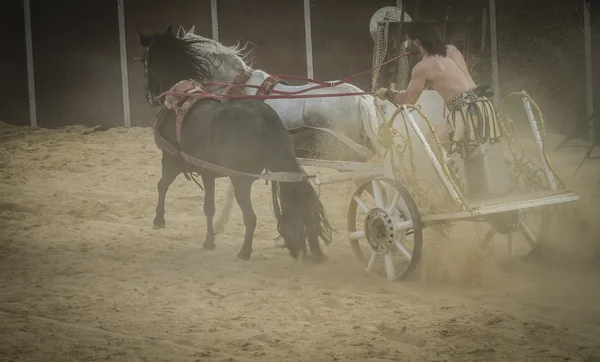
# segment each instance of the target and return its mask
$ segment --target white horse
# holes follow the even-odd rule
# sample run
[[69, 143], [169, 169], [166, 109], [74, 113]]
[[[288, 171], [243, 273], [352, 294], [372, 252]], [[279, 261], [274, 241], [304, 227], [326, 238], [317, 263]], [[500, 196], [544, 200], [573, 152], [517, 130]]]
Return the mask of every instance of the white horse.
[[[361, 95], [323, 98], [267, 99], [264, 102], [273, 108], [280, 116], [288, 129], [293, 129], [305, 126], [324, 127], [341, 133], [360, 145], [367, 146], [367, 136], [364, 129], [364, 120], [377, 118], [372, 95]], [[212, 78], [208, 81], [224, 83], [232, 82], [246, 84], [252, 86], [261, 86], [271, 76], [264, 71], [252, 69], [244, 60], [247, 56], [245, 49], [238, 46], [230, 47], [225, 46], [218, 42], [193, 33], [194, 27], [185, 34], [180, 26], [179, 37], [198, 41], [197, 46], [205, 54], [210, 66], [209, 72]], [[319, 95], [349, 93], [363, 93], [364, 91], [351, 84], [345, 83], [332, 87], [328, 87], [311, 90], [300, 93], [304, 95]], [[299, 86], [290, 86], [278, 83], [271, 88], [276, 91], [289, 92], [298, 92], [317, 86], [311, 83]], [[229, 90], [229, 94], [236, 90], [241, 90], [243, 95], [257, 95], [258, 89], [253, 87], [236, 87]], [[225, 87], [212, 85], [206, 89], [214, 94], [223, 94]]]
[[[378, 155], [381, 150], [378, 140], [377, 131], [383, 121], [378, 114], [373, 95], [344, 96], [319, 98], [319, 95], [347, 93], [360, 93], [365, 92], [352, 84], [344, 83], [335, 86], [315, 89], [300, 93], [306, 95], [316, 95], [316, 98], [277, 99], [266, 99], [265, 103], [271, 106], [280, 116], [288, 130], [306, 126], [324, 127], [343, 134], [362, 146], [372, 145]], [[239, 83], [261, 87], [271, 76], [262, 70], [253, 69], [243, 61], [247, 55], [244, 48], [238, 46], [228, 47], [217, 41], [194, 34], [194, 26], [187, 33], [180, 25], [178, 37], [198, 41], [197, 46], [205, 52], [210, 68], [211, 79], [204, 81], [226, 83]], [[227, 192], [225, 204], [222, 212], [215, 224], [215, 233], [222, 233], [229, 219], [234, 197], [233, 188], [230, 182]], [[277, 83], [271, 89], [286, 92], [297, 92], [314, 87], [313, 83], [297, 86], [291, 86]], [[377, 101], [383, 108], [383, 112], [389, 116], [395, 108], [392, 104], [386, 101]], [[442, 115], [432, 118], [435, 127], [442, 126], [442, 137], [446, 130]], [[435, 91], [426, 91], [419, 101], [423, 100], [428, 103], [432, 96], [440, 98]], [[214, 94], [222, 94], [226, 88], [212, 85], [207, 90]], [[252, 87], [244, 87], [241, 94], [256, 95], [259, 89]], [[416, 119], [422, 130], [427, 130], [426, 122], [417, 115]], [[439, 100], [435, 98], [434, 104], [439, 108]], [[442, 100], [441, 107], [445, 107]]]

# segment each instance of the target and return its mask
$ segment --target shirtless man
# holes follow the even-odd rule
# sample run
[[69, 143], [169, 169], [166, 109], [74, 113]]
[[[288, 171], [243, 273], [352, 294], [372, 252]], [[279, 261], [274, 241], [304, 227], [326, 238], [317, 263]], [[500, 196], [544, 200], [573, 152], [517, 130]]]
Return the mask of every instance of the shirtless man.
[[482, 95], [469, 73], [463, 56], [456, 47], [444, 43], [429, 24], [417, 21], [406, 24], [406, 32], [408, 36], [410, 51], [419, 53], [421, 59], [413, 68], [410, 82], [406, 90], [398, 91], [381, 88], [374, 93], [377, 98], [386, 99], [395, 104], [415, 104], [425, 87], [429, 85], [433, 87], [444, 100], [450, 112], [447, 116], [449, 131], [450, 143], [458, 144], [468, 147], [475, 146], [484, 141], [497, 139], [501, 134], [493, 105], [486, 97]]

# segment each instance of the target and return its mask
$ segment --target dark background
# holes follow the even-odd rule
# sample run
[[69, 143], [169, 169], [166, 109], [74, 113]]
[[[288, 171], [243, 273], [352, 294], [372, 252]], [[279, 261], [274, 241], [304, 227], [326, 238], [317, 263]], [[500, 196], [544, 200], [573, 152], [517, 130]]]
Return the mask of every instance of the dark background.
[[[31, 0], [31, 9], [38, 126], [51, 128], [75, 124], [113, 126], [123, 125], [117, 10], [117, 0], [55, 1]], [[567, 133], [586, 122], [583, 0], [498, 0], [497, 17], [501, 95], [524, 89], [539, 103], [552, 130]], [[227, 45], [250, 41], [252, 65], [272, 73], [306, 76], [303, 0], [218, 0], [219, 40]], [[383, 6], [396, 5], [396, 0], [311, 0], [311, 14], [315, 78], [325, 80], [340, 79], [371, 68], [373, 42], [369, 33], [369, 21], [374, 12]], [[156, 109], [146, 103], [143, 92], [144, 78], [142, 64], [134, 59], [142, 54], [136, 29], [163, 31], [170, 25], [196, 26], [196, 33], [211, 37], [210, 0], [178, 0], [173, 2], [152, 0], [125, 0], [131, 117], [133, 126], [151, 126]], [[1, 57], [0, 120], [19, 125], [29, 125], [29, 116], [22, 0], [1, 0], [0, 5]], [[487, 11], [488, 0], [420, 0], [419, 19], [441, 22], [448, 13], [448, 38], [461, 37], [460, 22], [471, 21], [472, 62], [476, 62], [476, 81], [491, 85], [491, 66], [489, 58], [489, 20], [484, 50], [480, 49], [482, 10]], [[595, 85], [600, 84], [599, 8], [593, 5], [592, 14]], [[370, 86], [370, 74], [356, 79], [353, 83], [367, 91]], [[418, 0], [405, 0], [406, 11], [414, 17]], [[600, 108], [600, 86], [595, 93], [596, 109]]]

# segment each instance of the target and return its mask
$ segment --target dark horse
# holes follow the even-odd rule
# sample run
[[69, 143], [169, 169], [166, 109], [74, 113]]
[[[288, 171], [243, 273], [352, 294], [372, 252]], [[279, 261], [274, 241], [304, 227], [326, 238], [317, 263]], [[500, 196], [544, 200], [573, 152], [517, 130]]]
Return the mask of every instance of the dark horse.
[[[246, 99], [221, 101], [211, 98], [203, 98], [194, 103], [184, 117], [178, 142], [176, 135], [176, 114], [163, 106], [159, 114], [161, 127], [158, 131], [162, 138], [194, 158], [244, 173], [258, 174], [264, 171], [304, 173], [295, 156], [291, 137], [277, 113], [264, 102]], [[319, 237], [328, 245], [331, 240], [331, 228], [317, 194], [308, 181], [295, 182], [272, 182], [273, 205], [277, 222], [277, 229], [292, 257], [297, 260], [301, 252], [306, 256], [306, 240], [310, 247], [313, 262], [318, 263], [324, 258], [318, 241]], [[207, 78], [208, 64], [199, 54], [199, 40], [178, 38], [170, 27], [165, 34], [145, 35], [140, 32], [140, 41], [145, 50], [142, 60], [145, 68], [147, 101], [152, 105], [162, 104], [154, 98], [171, 88], [180, 81], [192, 79], [199, 83]], [[241, 176], [228, 176], [210, 169], [191, 166], [178, 154], [174, 155], [162, 150], [162, 176], [158, 184], [158, 200], [154, 222], [155, 228], [165, 227], [164, 207], [167, 190], [179, 174], [193, 172], [201, 175], [205, 191], [204, 210], [207, 221], [206, 237], [203, 247], [209, 250], [215, 249], [215, 235], [213, 229], [213, 219], [215, 212], [215, 178], [230, 177], [234, 187], [236, 201], [241, 209], [246, 230], [243, 244], [238, 254], [239, 259], [248, 260], [252, 252], [252, 243], [257, 220], [251, 201], [251, 188], [256, 178]]]

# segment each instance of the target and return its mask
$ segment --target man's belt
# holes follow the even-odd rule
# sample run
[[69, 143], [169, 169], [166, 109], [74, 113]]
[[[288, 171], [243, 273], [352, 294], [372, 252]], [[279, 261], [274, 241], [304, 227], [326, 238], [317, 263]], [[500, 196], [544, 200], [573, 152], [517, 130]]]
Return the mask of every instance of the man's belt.
[[450, 111], [458, 111], [462, 109], [466, 105], [475, 101], [481, 97], [490, 97], [494, 95], [494, 93], [488, 90], [489, 86], [486, 85], [482, 86], [477, 86], [470, 89], [458, 95], [446, 103], [447, 106]]

